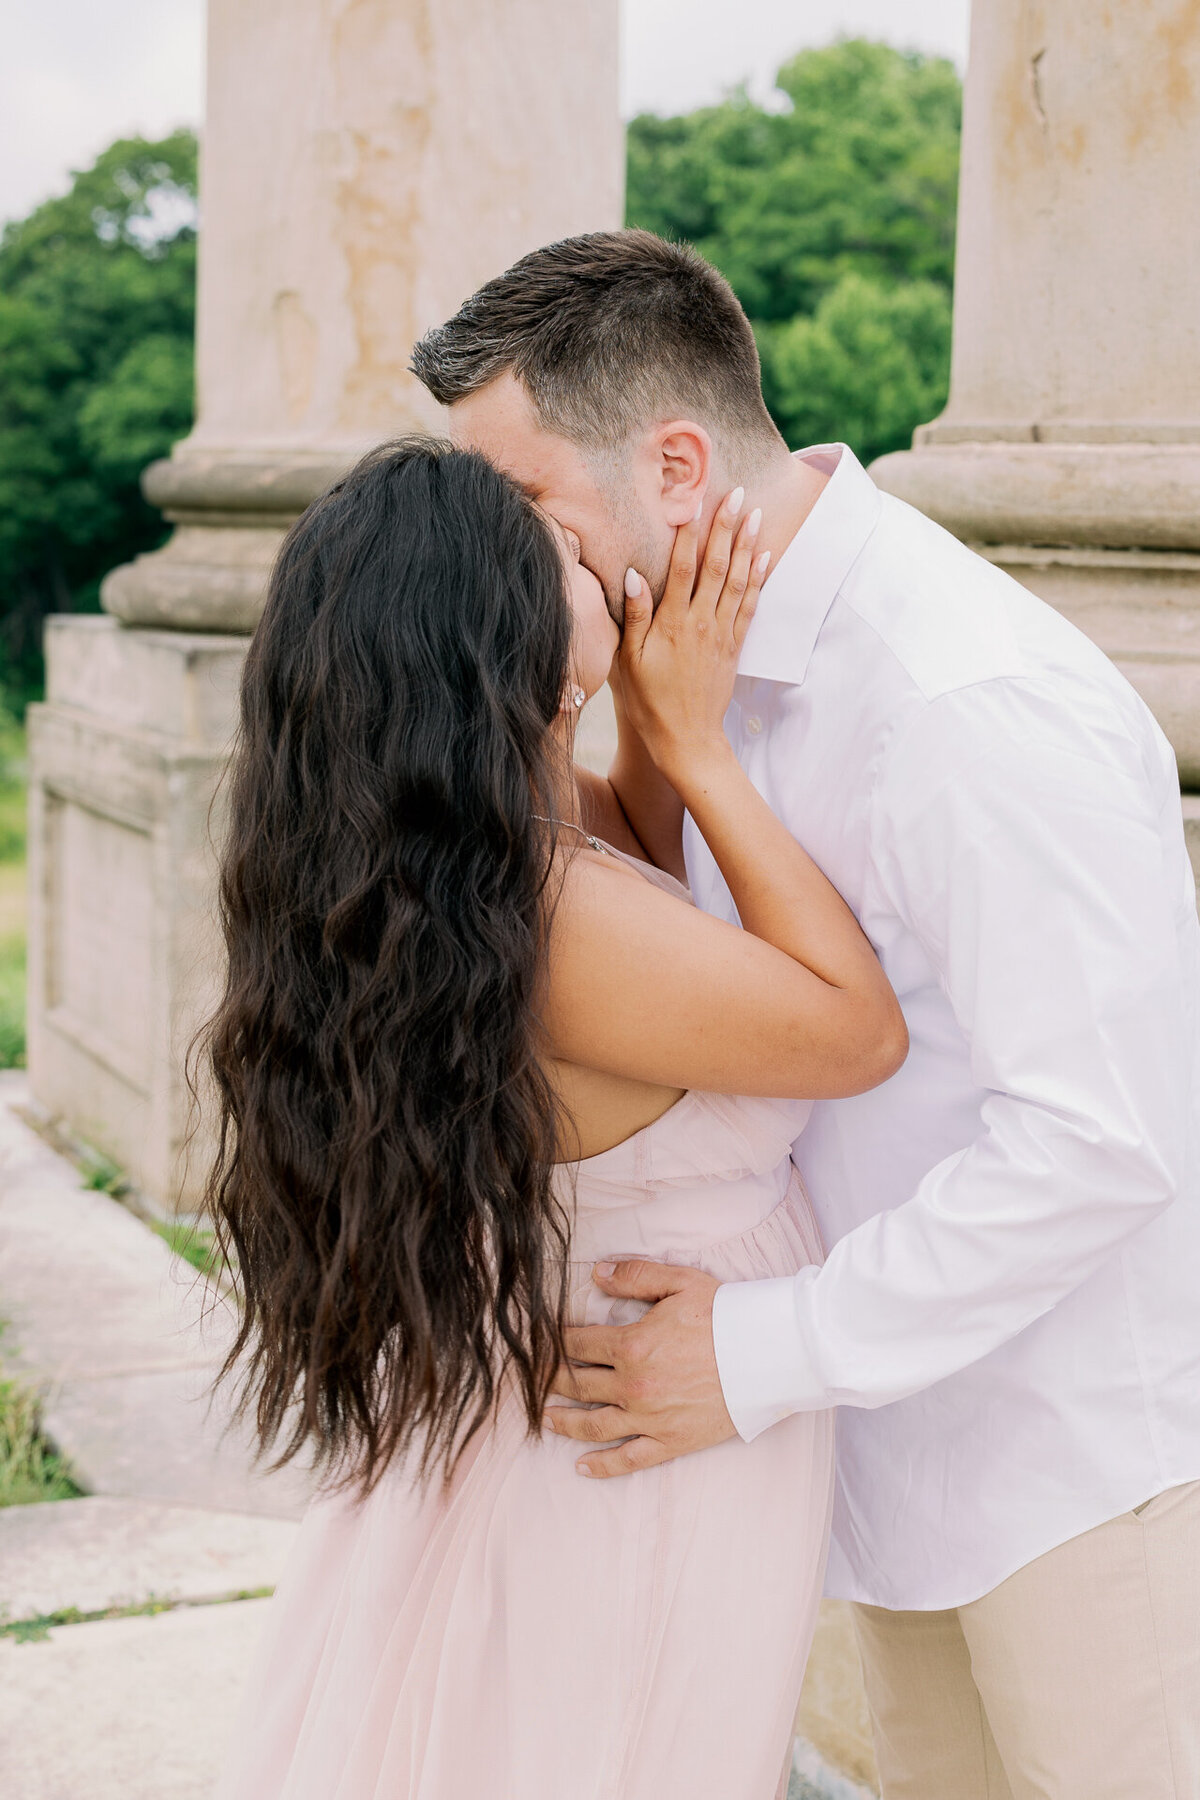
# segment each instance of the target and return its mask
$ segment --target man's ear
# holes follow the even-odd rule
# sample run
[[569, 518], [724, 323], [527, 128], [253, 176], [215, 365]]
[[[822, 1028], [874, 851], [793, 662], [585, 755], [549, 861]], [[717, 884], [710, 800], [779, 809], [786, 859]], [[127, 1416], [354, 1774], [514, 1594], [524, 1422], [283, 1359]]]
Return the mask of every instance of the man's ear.
[[654, 429], [653, 440], [664, 518], [673, 528], [691, 521], [703, 501], [709, 483], [713, 465], [713, 448], [711, 438], [704, 428], [691, 420], [670, 420]]

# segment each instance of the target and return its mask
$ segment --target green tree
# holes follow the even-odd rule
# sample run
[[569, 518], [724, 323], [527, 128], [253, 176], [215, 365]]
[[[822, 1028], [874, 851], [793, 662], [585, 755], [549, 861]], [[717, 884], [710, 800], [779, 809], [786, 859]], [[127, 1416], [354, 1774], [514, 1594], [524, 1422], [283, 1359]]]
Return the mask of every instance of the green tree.
[[106, 570], [163, 540], [163, 520], [141, 499], [139, 471], [189, 429], [192, 417], [192, 344], [194, 325], [196, 149], [194, 135], [181, 131], [159, 142], [118, 141], [75, 178], [68, 193], [44, 204], [0, 235], [0, 686], [18, 698], [36, 690], [40, 680], [42, 623], [47, 611], [93, 608]]
[[938, 411], [946, 392], [961, 102], [961, 85], [952, 64], [857, 39], [799, 53], [778, 71], [778, 108], [760, 107], [739, 90], [721, 104], [675, 118], [639, 117], [629, 126], [628, 220], [669, 237], [688, 240], [728, 277], [755, 326], [763, 355], [765, 392], [779, 425], [792, 444], [844, 437], [867, 457], [907, 441], [914, 426]]
[[765, 398], [785, 438], [794, 446], [838, 439], [850, 442], [863, 461], [908, 445], [915, 425], [933, 417], [945, 403], [952, 311], [947, 289], [927, 279], [902, 283], [890, 289], [851, 272], [823, 297], [813, 317], [799, 316], [785, 325], [760, 327], [758, 332]]

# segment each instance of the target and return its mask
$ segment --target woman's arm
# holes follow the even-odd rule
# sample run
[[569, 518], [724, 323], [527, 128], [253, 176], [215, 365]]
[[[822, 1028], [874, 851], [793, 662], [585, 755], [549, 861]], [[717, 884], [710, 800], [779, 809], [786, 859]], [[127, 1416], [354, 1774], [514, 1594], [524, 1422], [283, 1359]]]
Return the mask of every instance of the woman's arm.
[[833, 1096], [863, 1091], [893, 1074], [907, 1051], [907, 1036], [898, 1003], [851, 911], [741, 771], [722, 729], [738, 658], [765, 572], [762, 558], [752, 567], [753, 534], [743, 525], [736, 547], [727, 506], [719, 510], [693, 592], [698, 529], [680, 532], [664, 599], [655, 615], [643, 580], [630, 582], [620, 673], [631, 723], [661, 773], [692, 812], [725, 877], [745, 928], [742, 932], [660, 893], [634, 886], [626, 872], [590, 857], [574, 859], [553, 926], [550, 1004], [546, 1020], [556, 1055], [569, 1061], [666, 1085], [758, 1094]]
[[679, 794], [656, 765], [629, 718], [618, 657], [610, 681], [618, 729], [617, 748], [607, 779], [623, 814], [653, 863], [682, 881], [686, 880], [682, 839], [684, 804]]
[[617, 749], [607, 777], [576, 764], [574, 772], [582, 824], [593, 834], [686, 882], [682, 842], [683, 802], [655, 765], [630, 723], [621, 687], [619, 664], [615, 661], [609, 684], [618, 726]]

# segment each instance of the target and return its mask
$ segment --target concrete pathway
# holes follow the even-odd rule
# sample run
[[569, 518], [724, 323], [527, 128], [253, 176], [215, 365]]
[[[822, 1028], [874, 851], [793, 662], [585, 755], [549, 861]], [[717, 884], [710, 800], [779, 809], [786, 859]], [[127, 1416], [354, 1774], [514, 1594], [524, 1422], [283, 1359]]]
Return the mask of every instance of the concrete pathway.
[[[105, 1194], [87, 1190], [73, 1165], [48, 1147], [28, 1123], [25, 1077], [0, 1072], [0, 1362], [43, 1394], [45, 1426], [88, 1494], [77, 1500], [0, 1510], [0, 1625], [24, 1625], [0, 1638], [0, 1793], [4, 1800], [208, 1800], [263, 1621], [265, 1599], [282, 1569], [308, 1493], [303, 1470], [271, 1475], [254, 1468], [247, 1433], [230, 1424], [227, 1401], [209, 1391], [231, 1327], [228, 1306], [141, 1221]], [[827, 1609], [822, 1621], [822, 1688], [838, 1698], [836, 1727], [810, 1706], [788, 1800], [870, 1800], [870, 1789], [854, 1783], [863, 1770], [853, 1645], [838, 1612]], [[88, 1620], [120, 1608], [129, 1616]]]
[[308, 1488], [302, 1471], [269, 1477], [254, 1472], [248, 1435], [230, 1425], [227, 1395], [210, 1400], [212, 1380], [231, 1333], [230, 1302], [222, 1299], [145, 1224], [105, 1194], [86, 1189], [73, 1165], [50, 1149], [21, 1117], [29, 1102], [23, 1075], [0, 1073], [0, 1315], [8, 1327], [0, 1339], [0, 1356], [43, 1390], [46, 1430], [70, 1457], [81, 1485], [90, 1492], [295, 1517], [302, 1511]]
[[0, 1789], [8, 1800], [209, 1800], [232, 1715], [247, 1675], [267, 1604], [265, 1600], [175, 1610], [161, 1615], [72, 1625], [51, 1631], [45, 1642], [0, 1642]]
[[[230, 1424], [227, 1402], [209, 1391], [231, 1327], [228, 1306], [143, 1223], [105, 1194], [87, 1190], [73, 1165], [48, 1147], [22, 1116], [29, 1100], [22, 1075], [0, 1074], [0, 1352], [5, 1368], [42, 1392], [44, 1423], [89, 1497], [0, 1510], [0, 1624], [28, 1623], [25, 1632], [0, 1638], [0, 1791], [6, 1800], [208, 1800], [263, 1617], [265, 1600], [282, 1569], [307, 1495], [303, 1471], [270, 1476], [254, 1469], [247, 1435]], [[92, 1622], [45, 1623], [57, 1618], [142, 1608], [167, 1609]]]

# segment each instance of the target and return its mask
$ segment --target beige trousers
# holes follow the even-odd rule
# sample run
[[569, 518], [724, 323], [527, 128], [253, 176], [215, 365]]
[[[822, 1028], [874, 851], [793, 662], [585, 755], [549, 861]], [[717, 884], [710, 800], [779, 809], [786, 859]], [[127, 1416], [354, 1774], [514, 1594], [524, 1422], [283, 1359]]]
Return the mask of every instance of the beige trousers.
[[1200, 1481], [1175, 1489], [1047, 1553], [972, 1603], [948, 1611], [899, 1613], [861, 1604], [853, 1608], [885, 1800], [1200, 1800]]

